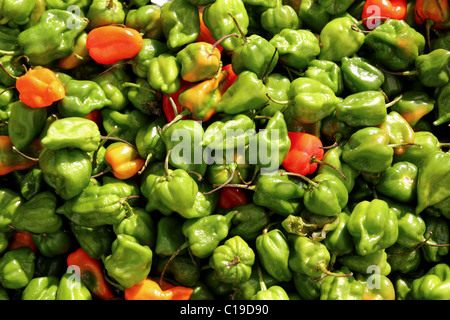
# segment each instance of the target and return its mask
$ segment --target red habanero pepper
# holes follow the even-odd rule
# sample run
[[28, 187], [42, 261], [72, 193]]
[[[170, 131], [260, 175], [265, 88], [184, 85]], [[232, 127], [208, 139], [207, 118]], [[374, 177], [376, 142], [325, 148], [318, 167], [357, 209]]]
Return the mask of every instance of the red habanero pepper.
[[225, 70], [227, 70], [229, 74], [228, 77], [228, 81], [227, 81], [231, 87], [231, 84], [233, 84], [237, 77], [237, 76], [234, 72], [232, 68], [232, 64], [231, 63], [222, 67], [222, 71]]
[[30, 233], [22, 231], [21, 231], [13, 233], [9, 239], [9, 243], [8, 250], [13, 250], [17, 248], [23, 247], [27, 247], [31, 248], [33, 252], [37, 252], [37, 248], [32, 238]]
[[429, 27], [440, 29], [445, 29], [450, 28], [450, 5], [448, 0], [417, 0], [415, 6], [415, 19], [418, 24], [425, 24]]
[[231, 209], [237, 206], [241, 206], [247, 204], [248, 202], [246, 193], [242, 189], [229, 187], [225, 187], [220, 190], [220, 196], [219, 200], [218, 207], [224, 209]]
[[102, 121], [101, 110], [99, 109], [97, 109], [90, 112], [90, 113], [83, 117], [85, 118], [94, 121], [100, 129], [101, 124], [102, 126]]
[[98, 298], [102, 300], [106, 300], [114, 298], [114, 295], [110, 289], [104, 278], [100, 264], [98, 260], [91, 257], [82, 249], [80, 248], [75, 251], [69, 254], [67, 258], [67, 266], [76, 266], [79, 268], [74, 268], [75, 272], [80, 272], [80, 275], [86, 286], [93, 295]]
[[19, 98], [23, 103], [32, 108], [41, 108], [49, 106], [54, 102], [62, 99], [65, 95], [65, 88], [63, 84], [53, 71], [47, 68], [36, 68], [28, 71], [17, 79], [15, 86], [19, 93]]
[[21, 170], [29, 168], [37, 163], [39, 155], [42, 149], [42, 147], [36, 138], [32, 143], [19, 153], [13, 149], [13, 145], [9, 136], [3, 135], [0, 138], [0, 176], [5, 175], [9, 173], [17, 170]]
[[291, 141], [291, 147], [287, 155], [282, 164], [285, 169], [290, 172], [302, 175], [306, 175], [314, 173], [318, 166], [319, 162], [323, 159], [324, 151], [322, 142], [317, 136], [303, 132], [288, 132], [288, 135]]
[[87, 37], [86, 44], [90, 57], [99, 64], [114, 64], [123, 59], [128, 59], [133, 57], [139, 53], [143, 45], [143, 38], [137, 30], [131, 28], [109, 25], [96, 28], [90, 31]]
[[[194, 41], [199, 42], [206, 42], [212, 44], [214, 44], [216, 41], [212, 36], [209, 29], [208, 29], [204, 23], [203, 18], [203, 13], [205, 6], [199, 6], [198, 8], [199, 14], [200, 26], [200, 30], [198, 38]], [[223, 47], [219, 45], [217, 45], [217, 49], [221, 52], [223, 51]]]
[[[369, 29], [373, 29], [380, 24], [380, 21], [385, 21], [387, 18], [399, 20], [404, 20], [406, 16], [407, 12], [407, 4], [406, 0], [367, 0], [364, 5], [362, 13], [362, 18], [365, 24]], [[380, 19], [373, 19], [377, 17], [380, 17]]]
[[140, 156], [136, 148], [128, 143], [122, 142], [116, 142], [109, 145], [106, 149], [105, 154], [105, 158], [108, 164], [111, 166], [113, 175], [118, 179], [122, 180], [130, 178], [134, 176], [143, 166], [146, 160]]

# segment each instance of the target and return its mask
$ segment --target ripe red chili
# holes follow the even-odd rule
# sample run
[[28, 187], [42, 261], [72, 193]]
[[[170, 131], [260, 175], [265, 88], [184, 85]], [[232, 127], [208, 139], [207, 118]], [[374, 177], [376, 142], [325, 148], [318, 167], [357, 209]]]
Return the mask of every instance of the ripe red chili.
[[314, 173], [318, 166], [318, 162], [313, 161], [316, 160], [322, 161], [324, 153], [323, 145], [320, 139], [314, 135], [302, 132], [287, 132], [291, 141], [291, 147], [287, 155], [282, 164], [285, 169], [290, 172], [302, 175], [306, 175]]
[[[399, 20], [404, 20], [406, 16], [407, 12], [407, 4], [406, 0], [367, 0], [364, 5], [362, 13], [362, 19], [364, 20], [364, 24], [370, 29], [374, 28], [378, 25], [380, 21], [384, 21], [388, 18]], [[384, 17], [379, 19], [371, 19], [375, 17]]]
[[89, 54], [93, 60], [100, 64], [114, 64], [123, 59], [128, 59], [133, 57], [139, 53], [143, 45], [143, 38], [137, 30], [130, 28], [109, 25], [96, 28], [90, 31], [87, 37], [86, 46], [89, 50]]
[[450, 5], [448, 0], [417, 0], [415, 6], [415, 19], [418, 24], [427, 24], [432, 25], [432, 28], [445, 29], [450, 27]]
[[231, 209], [237, 206], [239, 206], [244, 205], [248, 203], [246, 193], [242, 189], [229, 187], [225, 187], [220, 190], [220, 199], [218, 205], [219, 208], [226, 209]]

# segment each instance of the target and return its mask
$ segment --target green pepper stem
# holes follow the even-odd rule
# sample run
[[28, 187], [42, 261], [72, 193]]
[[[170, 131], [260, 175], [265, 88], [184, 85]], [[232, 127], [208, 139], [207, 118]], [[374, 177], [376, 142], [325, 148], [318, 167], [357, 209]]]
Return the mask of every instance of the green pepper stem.
[[244, 41], [245, 42], [249, 41], [248, 40], [246, 36], [240, 27], [237, 21], [234, 16], [230, 13], [227, 14], [231, 17], [234, 22], [234, 23], [242, 37]]
[[419, 148], [423, 148], [422, 147], [420, 144], [414, 143], [400, 143], [398, 144], [388, 144], [388, 146], [393, 148], [405, 146], [419, 146]]
[[182, 118], [191, 114], [190, 110], [188, 109], [184, 109], [183, 111], [177, 114], [178, 113], [175, 113], [176, 115], [174, 119], [165, 125], [164, 124], [163, 128], [159, 129], [160, 132], [167, 130], [168, 128], [177, 122], [181, 120], [182, 120]]
[[279, 174], [283, 176], [284, 175], [299, 177], [301, 178], [310, 184], [311, 184], [316, 187], [317, 187], [320, 185], [307, 177], [303, 175], [291, 172], [282, 172], [284, 173]]
[[395, 104], [400, 100], [401, 100], [402, 96], [401, 93], [400, 95], [396, 97], [396, 98], [385, 105], [386, 108], [388, 108]]
[[165, 273], [167, 269], [170, 264], [181, 251], [188, 247], [189, 247], [189, 241], [186, 241], [173, 253], [165, 265], [161, 273], [159, 283], [161, 287], [162, 285], [162, 283]]
[[231, 172], [230, 177], [221, 185], [209, 191], [205, 192], [203, 192], [204, 195], [208, 195], [221, 189], [231, 182], [233, 179], [236, 172], [236, 168], [237, 167], [233, 166]]
[[266, 69], [264, 74], [261, 79], [261, 81], [265, 81], [264, 80], [268, 74], [270, 69], [270, 67], [272, 64], [275, 57], [277, 53], [278, 49], [276, 46], [273, 54]]
[[138, 172], [138, 175], [141, 175], [145, 170], [148, 165], [148, 164], [151, 160], [153, 156], [152, 152], [151, 154], [150, 152], [147, 156], [143, 166]]
[[12, 146], [13, 151], [17, 153], [23, 157], [32, 161], [38, 162], [39, 160], [40, 159], [29, 156], [25, 154], [19, 150], [14, 146]]
[[[329, 271], [326, 266], [324, 261], [320, 261], [322, 262], [319, 262], [318, 267], [327, 275], [325, 276], [343, 277], [349, 277], [353, 275], [353, 272], [348, 273], [350, 274], [337, 273]], [[319, 278], [320, 279], [323, 277]], [[316, 280], [318, 280], [317, 278]]]
[[169, 151], [168, 149], [166, 156], [164, 166], [165, 173], [166, 177], [169, 176], [169, 161], [170, 155], [172, 151], [172, 149], [170, 149]]
[[101, 139], [104, 140], [111, 140], [121, 142], [126, 144], [129, 145], [129, 146], [134, 148], [135, 146], [131, 143], [128, 141], [118, 137], [114, 137], [110, 136], [106, 135], [108, 136], [101, 136]]
[[91, 176], [91, 178], [96, 178], [103, 175], [104, 174], [108, 173], [108, 172], [112, 171], [112, 167], [110, 166], [109, 165], [106, 169], [96, 174]]
[[[241, 184], [228, 184], [223, 187], [226, 187], [239, 188], [251, 190], [255, 190], [256, 188], [256, 186], [255, 185]], [[217, 187], [222, 185], [221, 184], [213, 184], [213, 187]]]
[[20, 55], [22, 52], [18, 50], [6, 51], [8, 50], [0, 50], [0, 54], [3, 55], [13, 56]]
[[[11, 75], [4, 67], [2, 62], [0, 62], [0, 67], [8, 77], [13, 79], [16, 80], [19, 78], [19, 77]], [[1, 49], [0, 52], [1, 54]]]
[[202, 175], [200, 173], [193, 171], [187, 171], [188, 174], [193, 174], [197, 176], [199, 181], [202, 181], [203, 179]]
[[266, 95], [269, 99], [270, 100], [275, 103], [283, 105], [288, 105], [289, 103], [289, 101], [287, 100], [282, 101], [274, 99], [275, 98], [270, 97], [270, 96], [267, 92]]
[[121, 88], [132, 87], [149, 91], [153, 93], [157, 93], [155, 92], [157, 91], [149, 87], [144, 87], [138, 84], [129, 82], [120, 82], [119, 85]]
[[261, 268], [258, 264], [257, 270], [258, 272], [258, 278], [260, 286], [261, 291], [266, 291], [267, 289], [267, 287], [263, 279]]
[[446, 147], [450, 147], [450, 143], [440, 143], [439, 141], [438, 146], [438, 148]]
[[390, 71], [383, 68], [377, 64], [376, 63], [376, 67], [383, 72], [391, 75], [400, 76], [407, 76], [418, 75], [418, 70], [414, 70], [398, 72]]
[[310, 162], [311, 163], [317, 163], [323, 165], [329, 166], [330, 167], [336, 171], [342, 176], [344, 180], [347, 180], [346, 176], [343, 173], [343, 172], [334, 166], [330, 164], [317, 159], [315, 155], [311, 157]]
[[362, 30], [356, 26], [357, 25], [352, 24], [351, 27], [352, 30], [357, 32], [366, 34], [371, 32], [372, 31], [366, 30]]
[[0, 96], [5, 92], [9, 90], [11, 90], [15, 88], [15, 86], [11, 86], [11, 87], [6, 88], [0, 92]]
[[212, 53], [217, 46], [224, 40], [228, 38], [233, 36], [238, 37], [239, 37], [239, 35], [235, 33], [231, 34], [229, 34], [224, 36], [219, 39], [212, 45], [211, 52]]

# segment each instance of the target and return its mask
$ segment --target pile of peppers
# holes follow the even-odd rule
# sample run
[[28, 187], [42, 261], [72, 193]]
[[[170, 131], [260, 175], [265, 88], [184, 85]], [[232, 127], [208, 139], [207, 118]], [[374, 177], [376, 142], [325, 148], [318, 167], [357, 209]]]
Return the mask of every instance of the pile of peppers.
[[[6, 0], [0, 1], [0, 300], [450, 300], [449, 228], [450, 224], [450, 9], [448, 0], [173, 0], [159, 5], [148, 0]], [[188, 149], [178, 151], [181, 141], [188, 142]], [[207, 153], [216, 160], [223, 153], [223, 161], [208, 161]]]

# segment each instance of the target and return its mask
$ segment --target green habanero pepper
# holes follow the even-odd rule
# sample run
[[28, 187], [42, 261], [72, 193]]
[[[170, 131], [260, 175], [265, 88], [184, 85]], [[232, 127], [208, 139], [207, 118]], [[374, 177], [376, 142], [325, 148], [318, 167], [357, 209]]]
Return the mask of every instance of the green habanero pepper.
[[[210, 32], [212, 37], [217, 41], [223, 37], [234, 33], [239, 35], [238, 25], [243, 34], [247, 34], [249, 23], [249, 16], [242, 0], [216, 0], [211, 5], [207, 6], [203, 12], [203, 20], [205, 25]], [[243, 41], [238, 37], [229, 37], [220, 42], [220, 45], [227, 51], [232, 51]], [[237, 23], [233, 22], [235, 18]]]
[[278, 49], [279, 59], [282, 62], [287, 66], [299, 70], [303, 70], [307, 68], [309, 63], [319, 55], [320, 51], [319, 41], [315, 35], [310, 30], [302, 29], [291, 29], [287, 28], [282, 30], [271, 38], [269, 42]]
[[174, 55], [167, 53], [161, 53], [161, 54], [151, 59], [148, 66], [147, 80], [149, 84], [153, 89], [162, 91], [163, 93], [170, 94], [177, 92], [180, 88], [181, 84], [181, 67]]
[[321, 60], [328, 60], [336, 62], [340, 62], [342, 58], [353, 56], [361, 47], [365, 41], [365, 35], [352, 29], [352, 25], [357, 24], [357, 20], [350, 16], [343, 16], [345, 17], [340, 17], [330, 20], [323, 28], [320, 32], [321, 49], [318, 58]]
[[20, 194], [15, 191], [11, 189], [1, 187], [0, 190], [0, 206], [3, 210], [0, 210], [0, 232], [5, 233], [10, 231], [9, 225], [11, 224], [11, 220], [17, 210], [22, 203], [24, 203], [24, 200]]
[[199, 261], [193, 259], [189, 256], [182, 256], [178, 255], [173, 258], [171, 257], [165, 257], [158, 260], [155, 267], [156, 271], [161, 273], [163, 275], [170, 274], [176, 282], [183, 286], [193, 287], [200, 279], [200, 268]]
[[434, 126], [438, 126], [448, 122], [450, 121], [450, 107], [449, 109], [450, 102], [449, 104], [450, 98], [450, 83], [440, 88], [437, 94], [436, 106], [437, 114], [437, 118], [433, 123]]
[[[352, 275], [348, 277], [326, 277], [320, 281], [320, 300], [363, 300], [364, 292], [365, 288], [364, 284], [360, 281], [356, 280]], [[345, 266], [340, 269], [340, 273], [349, 274], [350, 270]]]
[[253, 196], [253, 202], [258, 205], [269, 209], [283, 216], [287, 216], [291, 214], [298, 214], [303, 208], [303, 198], [306, 188], [304, 187], [304, 183], [301, 179], [284, 174], [287, 171], [279, 169], [275, 174], [259, 175], [257, 178], [255, 186], [255, 192]]
[[134, 237], [124, 234], [119, 234], [111, 247], [111, 254], [103, 259], [104, 264], [107, 274], [121, 286], [121, 287], [128, 288], [141, 282], [147, 278], [151, 268], [153, 257], [152, 250], [147, 246], [140, 245]]
[[426, 216], [424, 219], [426, 227], [426, 231], [424, 235], [425, 238], [428, 239], [427, 243], [422, 247], [422, 251], [424, 260], [428, 262], [439, 262], [443, 261], [448, 254], [450, 250], [448, 246], [450, 239], [450, 235], [449, 227], [445, 218], [438, 217]]
[[92, 300], [93, 298], [89, 290], [81, 279], [78, 275], [74, 274], [74, 269], [71, 273], [68, 269], [69, 272], [64, 273], [59, 280], [58, 287], [56, 293], [56, 300], [70, 300], [74, 301], [83, 300]]
[[450, 266], [444, 263], [439, 263], [430, 268], [424, 275], [417, 279], [413, 280], [410, 293], [412, 298], [418, 300], [446, 300], [450, 299], [449, 285], [450, 279]]
[[[147, 4], [134, 9], [129, 10], [126, 15], [125, 22], [125, 26], [136, 30], [140, 32], [148, 41], [148, 42], [157, 41], [164, 37], [161, 21], [161, 9], [159, 6], [152, 4]], [[144, 44], [146, 41], [144, 38]]]
[[114, 239], [115, 235], [111, 229], [108, 225], [103, 225], [96, 227], [85, 227], [81, 226], [74, 222], [70, 222], [70, 229], [73, 233], [78, 243], [83, 250], [92, 258], [96, 259], [100, 259], [101, 257], [110, 253], [111, 245]]
[[221, 112], [232, 115], [252, 110], [258, 110], [264, 107], [269, 100], [266, 94], [267, 90], [262, 80], [258, 78], [257, 74], [246, 69], [239, 74], [234, 82], [224, 93], [215, 108], [216, 112]]
[[397, 243], [385, 250], [388, 256], [387, 261], [391, 267], [391, 270], [394, 272], [398, 271], [399, 273], [406, 274], [410, 273], [418, 269], [421, 263], [422, 259], [422, 255], [420, 250], [411, 250]]
[[389, 144], [389, 137], [383, 130], [376, 127], [365, 127], [353, 133], [344, 147], [342, 155], [342, 160], [354, 169], [366, 173], [378, 173], [383, 172], [389, 168], [393, 160], [394, 149]]
[[[18, 41], [20, 46], [23, 50], [23, 54], [27, 56], [31, 65], [47, 65], [60, 58], [64, 58], [72, 53], [75, 41], [78, 35], [85, 29], [88, 24], [87, 20], [69, 11], [56, 9], [51, 9], [43, 12], [37, 24], [22, 31], [18, 36]], [[69, 21], [72, 23], [67, 23]]]
[[140, 156], [145, 159], [147, 163], [153, 160], [164, 160], [166, 153], [166, 148], [158, 129], [163, 127], [167, 123], [163, 116], [159, 116], [149, 121], [148, 121], [146, 125], [140, 127], [137, 132], [135, 141], [136, 147], [138, 151]]
[[90, 80], [79, 80], [71, 79], [65, 83], [65, 95], [63, 99], [58, 102], [58, 112], [64, 117], [84, 117], [94, 110], [98, 110], [111, 105], [111, 101], [107, 98], [105, 93], [99, 84]]
[[397, 162], [395, 163], [383, 173], [380, 179], [375, 186], [376, 191], [395, 200], [406, 203], [410, 203], [415, 202], [417, 191], [417, 181], [418, 169], [414, 164], [404, 161], [406, 162]]
[[261, 206], [259, 206], [253, 203], [248, 203], [248, 204], [237, 206], [231, 210], [236, 211], [236, 213], [232, 220], [232, 225], [229, 231], [229, 235], [232, 236], [238, 235], [242, 238], [247, 241], [254, 240], [260, 235], [263, 230], [270, 222], [270, 214], [269, 210]]
[[116, 235], [121, 234], [127, 234], [132, 236], [142, 245], [146, 245], [151, 248], [153, 248], [155, 244], [155, 240], [156, 236], [155, 231], [155, 224], [153, 219], [151, 215], [143, 209], [138, 207], [133, 207], [127, 214], [127, 215], [119, 224], [113, 225], [113, 230]]
[[71, 248], [73, 242], [70, 234], [61, 229], [54, 232], [37, 234], [32, 234], [31, 237], [39, 252], [44, 256], [50, 258], [67, 253]]
[[100, 0], [92, 0], [91, 4], [86, 12], [86, 18], [89, 19], [89, 23], [88, 28], [92, 30], [93, 29], [99, 27], [108, 25], [121, 24], [123, 25], [125, 21], [126, 15], [122, 2], [115, 0], [110, 0], [106, 1]]
[[369, 254], [363, 256], [356, 253], [355, 252], [337, 257], [336, 261], [340, 264], [347, 267], [352, 271], [362, 274], [370, 274], [376, 272], [382, 275], [386, 276], [390, 274], [392, 269], [390, 265], [387, 261], [388, 257], [385, 249], [381, 249]]
[[288, 241], [280, 229], [274, 229], [269, 231], [263, 231], [263, 233], [256, 238], [256, 250], [262, 266], [266, 271], [270, 275], [278, 281], [290, 281], [292, 278], [292, 272], [289, 268], [288, 263], [290, 250]]
[[98, 150], [101, 138], [101, 134], [97, 124], [93, 121], [85, 118], [75, 116], [73, 117], [67, 117], [59, 119], [51, 123], [43, 135], [41, 135], [40, 140], [41, 145], [48, 150], [56, 151], [65, 148], [76, 148], [86, 152], [90, 152]]
[[399, 113], [411, 126], [415, 126], [418, 122], [422, 118], [433, 110], [436, 102], [434, 98], [429, 96], [427, 92], [419, 90], [410, 90], [401, 93], [402, 97], [395, 104], [391, 106], [391, 110]]
[[353, 239], [356, 251], [359, 255], [364, 256], [389, 247], [397, 241], [398, 235], [398, 224], [397, 215], [395, 211], [391, 209], [385, 201], [379, 199], [375, 199], [371, 201], [362, 201], [357, 204], [350, 215], [347, 228]]
[[187, 239], [186, 245], [188, 245], [193, 255], [200, 258], [205, 258], [210, 257], [221, 241], [226, 238], [231, 227], [232, 220], [236, 213], [235, 211], [231, 211], [225, 215], [215, 214], [199, 218], [190, 219], [184, 222], [182, 226], [182, 232]]
[[328, 232], [322, 242], [323, 242], [332, 255], [341, 256], [352, 253], [354, 251], [354, 247], [353, 240], [348, 230], [348, 221], [351, 213], [348, 208], [344, 208], [340, 214], [336, 217], [339, 219], [337, 227], [335, 229]]
[[47, 117], [47, 112], [46, 108], [33, 108], [29, 107], [20, 101], [16, 101], [10, 104], [10, 113], [8, 123], [8, 134], [14, 147], [21, 151], [37, 138], [44, 127]]
[[54, 188], [56, 194], [67, 200], [73, 198], [81, 193], [88, 185], [90, 180], [92, 169], [91, 157], [85, 152], [76, 148], [61, 148], [63, 149], [54, 150], [44, 149], [39, 156], [39, 165], [43, 173], [45, 182], [51, 187]]
[[450, 170], [450, 154], [444, 152], [439, 149], [428, 154], [424, 160], [423, 164], [418, 167], [417, 192], [417, 204], [415, 212], [420, 213], [427, 208], [437, 204], [450, 196], [449, 182]]
[[35, 269], [35, 262], [36, 256], [30, 247], [20, 247], [15, 249], [7, 251], [0, 259], [0, 285], [6, 289], [21, 289], [26, 287], [33, 278]]
[[156, 57], [163, 53], [167, 53], [169, 50], [164, 42], [151, 38], [143, 38], [143, 44], [141, 49], [137, 55], [131, 59], [132, 70], [134, 74], [141, 78], [146, 78], [148, 73], [148, 67], [150, 62], [152, 58]]
[[217, 271], [219, 278], [222, 282], [235, 284], [247, 281], [249, 279], [252, 272], [252, 267], [255, 262], [255, 253], [245, 240], [238, 236], [230, 237], [221, 245], [214, 249], [209, 261], [209, 265], [215, 270]]
[[154, 251], [158, 256], [171, 256], [186, 242], [185, 237], [182, 231], [182, 226], [185, 220], [181, 217], [173, 216], [162, 216], [158, 221], [156, 227], [156, 237]]
[[127, 88], [122, 87], [122, 83], [131, 81], [130, 75], [121, 68], [117, 67], [108, 70], [90, 79], [100, 85], [103, 90], [105, 94], [107, 99], [111, 102], [108, 107], [117, 111], [124, 109], [129, 103], [127, 92]]
[[197, 6], [192, 4], [186, 0], [174, 0], [163, 4], [160, 11], [160, 20], [163, 33], [167, 40], [167, 46], [171, 49], [176, 49], [193, 42], [196, 40], [200, 33], [200, 25], [199, 14]]
[[365, 91], [375, 91], [380, 89], [385, 80], [384, 75], [382, 71], [371, 64], [367, 59], [359, 57], [344, 57], [341, 61], [341, 67], [344, 84], [347, 89], [354, 93]]
[[14, 0], [6, 0], [2, 2], [2, 6], [0, 10], [0, 16], [2, 16], [1, 21], [2, 24], [6, 24], [8, 23], [14, 25], [26, 25], [29, 21], [30, 17], [35, 5], [35, 0], [18, 1]]
[[26, 174], [23, 178], [20, 183], [20, 190], [22, 197], [28, 200], [41, 191], [43, 191], [44, 185], [43, 171], [38, 167], [32, 167]]
[[[267, 94], [275, 100], [283, 101], [288, 99], [288, 90], [290, 86], [291, 81], [287, 76], [277, 73], [272, 72], [263, 79], [263, 81], [267, 89]], [[277, 111], [281, 111], [285, 108], [285, 104], [280, 104], [270, 100], [259, 112], [260, 115], [270, 117], [274, 115]]]
[[326, 9], [324, 10], [331, 15], [338, 15], [346, 12], [351, 6], [355, 1], [356, 0], [317, 0], [318, 4], [322, 7]]
[[443, 49], [436, 49], [427, 54], [422, 54], [417, 57], [415, 61], [415, 65], [417, 72], [418, 77], [420, 81], [424, 86], [429, 87], [441, 87], [445, 85], [449, 82], [450, 76], [450, 72], [448, 68], [450, 61], [450, 51]]
[[115, 137], [129, 142], [130, 143], [134, 143], [136, 139], [137, 134], [138, 130], [147, 124], [149, 117], [145, 114], [139, 110], [134, 108], [126, 108], [119, 111], [114, 110], [108, 107], [101, 110], [103, 128], [107, 133], [109, 137]]
[[21, 300], [56, 300], [56, 294], [58, 289], [59, 279], [53, 276], [45, 276], [41, 277], [38, 277], [31, 280], [25, 288], [22, 293]]
[[56, 215], [57, 198], [56, 198], [55, 194], [50, 191], [42, 191], [30, 199], [20, 205], [12, 217], [11, 221], [11, 225], [15, 228], [26, 231], [36, 233], [50, 233], [58, 231], [61, 227], [63, 222], [60, 216]]
[[316, 59], [309, 62], [308, 67], [303, 75], [309, 78], [317, 80], [327, 86], [331, 88], [338, 97], [344, 90], [343, 71], [335, 62], [326, 60], [320, 60]]
[[278, 1], [277, 6], [272, 8], [269, 8], [262, 13], [260, 19], [262, 28], [268, 32], [272, 36], [279, 33], [282, 30], [286, 28], [291, 29], [298, 29], [301, 25], [301, 21], [298, 16], [297, 11], [292, 7], [288, 5], [283, 5], [282, 1]]
[[326, 12], [326, 8], [320, 5], [317, 0], [302, 0], [300, 3], [299, 9], [297, 10], [299, 19], [304, 25], [304, 27], [308, 27], [315, 33], [320, 33], [324, 26], [328, 23], [330, 19], [330, 15]]
[[404, 70], [410, 66], [417, 58], [425, 48], [425, 37], [420, 33], [410, 26], [403, 20], [387, 19], [384, 23], [379, 26], [366, 35], [363, 39], [365, 44], [366, 44], [374, 50], [374, 56], [375, 60], [394, 71]]

